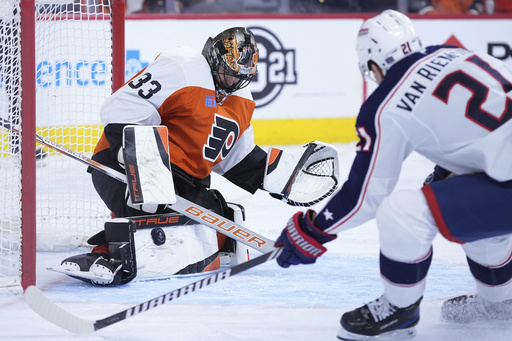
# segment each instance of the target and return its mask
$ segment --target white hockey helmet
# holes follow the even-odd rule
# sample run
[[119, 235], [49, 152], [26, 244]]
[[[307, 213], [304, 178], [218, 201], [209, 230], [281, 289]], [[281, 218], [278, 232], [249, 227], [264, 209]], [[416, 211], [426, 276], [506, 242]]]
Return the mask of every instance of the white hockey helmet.
[[385, 76], [386, 72], [397, 62], [409, 54], [421, 50], [422, 46], [421, 42], [410, 19], [405, 15], [394, 10], [385, 10], [384, 12], [372, 18], [365, 21], [361, 26], [358, 34], [356, 48], [359, 60], [359, 67], [365, 79], [372, 78], [371, 74], [370, 61], [379, 66]]

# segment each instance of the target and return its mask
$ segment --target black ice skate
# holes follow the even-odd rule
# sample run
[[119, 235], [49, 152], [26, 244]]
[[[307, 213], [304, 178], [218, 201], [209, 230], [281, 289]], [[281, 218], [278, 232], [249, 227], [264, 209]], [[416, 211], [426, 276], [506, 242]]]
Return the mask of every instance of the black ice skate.
[[491, 302], [483, 300], [477, 295], [463, 295], [448, 300], [444, 302], [441, 308], [441, 320], [454, 323], [466, 323], [479, 321], [512, 320], [512, 300], [508, 300], [501, 302]]
[[47, 269], [50, 270], [65, 274], [71, 277], [96, 285], [113, 286], [118, 285], [121, 281], [121, 274], [119, 270], [121, 269], [121, 264], [116, 264], [106, 259], [109, 257], [105, 254], [97, 253], [88, 253], [66, 258], [59, 267], [49, 268]]
[[422, 298], [413, 304], [405, 308], [399, 308], [391, 304], [384, 295], [379, 298], [355, 310], [345, 313], [342, 317], [340, 322], [342, 326], [337, 335], [338, 339], [350, 341], [365, 340], [391, 340], [410, 338], [414, 337], [416, 333], [414, 326], [419, 322], [420, 303]]

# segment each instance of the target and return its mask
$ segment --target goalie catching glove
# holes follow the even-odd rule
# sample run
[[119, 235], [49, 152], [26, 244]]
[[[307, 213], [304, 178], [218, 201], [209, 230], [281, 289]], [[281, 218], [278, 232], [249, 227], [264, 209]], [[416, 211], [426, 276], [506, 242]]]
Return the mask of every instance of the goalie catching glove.
[[314, 210], [309, 210], [305, 213], [301, 212], [296, 213], [288, 222], [286, 227], [276, 241], [275, 247], [283, 247], [283, 250], [277, 259], [277, 263], [283, 268], [287, 268], [291, 265], [306, 264], [310, 264], [315, 263], [317, 258], [321, 256], [327, 249], [321, 244], [334, 240], [337, 236], [326, 233], [315, 226], [313, 221], [316, 215]]
[[293, 206], [303, 206], [307, 207], [319, 202], [334, 192], [337, 186], [339, 177], [338, 156], [336, 149], [329, 145], [318, 141], [314, 141], [303, 146], [302, 150], [296, 151], [286, 151], [272, 146], [267, 153], [267, 159], [263, 183], [263, 189], [269, 192], [272, 196], [281, 200]]

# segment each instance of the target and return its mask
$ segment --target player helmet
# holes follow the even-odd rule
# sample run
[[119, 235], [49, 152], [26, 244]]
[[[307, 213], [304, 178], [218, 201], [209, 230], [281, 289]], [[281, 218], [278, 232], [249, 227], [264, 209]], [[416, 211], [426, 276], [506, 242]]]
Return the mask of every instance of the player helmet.
[[386, 72], [397, 62], [409, 54], [421, 50], [422, 46], [421, 42], [410, 19], [403, 14], [394, 10], [387, 10], [372, 18], [365, 21], [360, 28], [357, 39], [356, 49], [358, 56], [360, 69], [365, 79], [372, 78], [370, 63], [372, 62], [379, 66], [385, 76]]
[[244, 88], [250, 83], [257, 71], [258, 50], [255, 38], [251, 31], [243, 27], [235, 27], [223, 31], [214, 38], [209, 38], [204, 46], [202, 53], [204, 55], [210, 66], [216, 87], [217, 101], [221, 104], [227, 96], [231, 95], [235, 91]]

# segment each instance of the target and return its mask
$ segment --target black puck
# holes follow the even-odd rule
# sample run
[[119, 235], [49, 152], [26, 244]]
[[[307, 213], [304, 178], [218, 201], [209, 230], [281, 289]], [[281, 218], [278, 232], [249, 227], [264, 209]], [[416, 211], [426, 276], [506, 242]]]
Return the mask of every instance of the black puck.
[[164, 232], [161, 228], [154, 228], [153, 230], [152, 228], [151, 235], [152, 239], [155, 245], [159, 246], [164, 244], [166, 240], [166, 236]]

